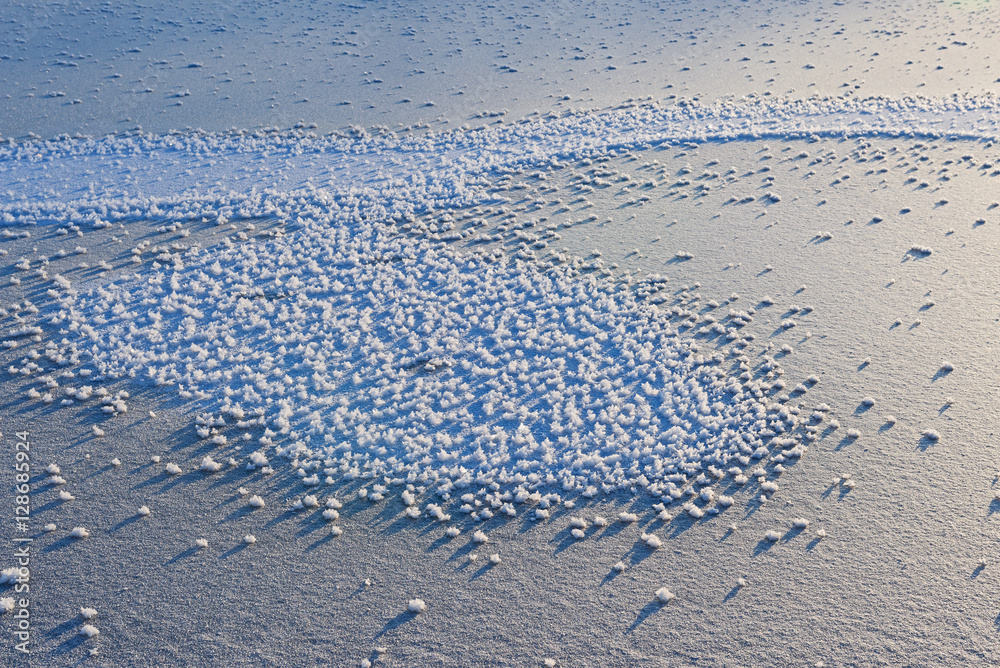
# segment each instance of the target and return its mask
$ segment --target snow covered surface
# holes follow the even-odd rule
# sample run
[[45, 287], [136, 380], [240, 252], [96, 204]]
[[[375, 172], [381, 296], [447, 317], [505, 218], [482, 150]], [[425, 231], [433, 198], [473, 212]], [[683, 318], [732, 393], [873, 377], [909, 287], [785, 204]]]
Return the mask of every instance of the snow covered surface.
[[[326, 661], [338, 665], [864, 665], [996, 663], [999, 613], [989, 555], [995, 542], [997, 339], [1000, 113], [991, 58], [993, 5], [902, 2], [889, 8], [835, 3], [645, 3], [594, 5], [565, 1], [513, 7], [451, 3], [328, 7], [282, 2], [241, 8], [11, 5], [1, 42], [0, 159], [0, 347], [5, 488], [12, 489], [15, 432], [31, 432], [33, 516], [26, 535], [3, 523], [0, 538], [31, 537], [32, 665], [303, 665]], [[14, 631], [14, 547], [1, 560], [0, 625]]]

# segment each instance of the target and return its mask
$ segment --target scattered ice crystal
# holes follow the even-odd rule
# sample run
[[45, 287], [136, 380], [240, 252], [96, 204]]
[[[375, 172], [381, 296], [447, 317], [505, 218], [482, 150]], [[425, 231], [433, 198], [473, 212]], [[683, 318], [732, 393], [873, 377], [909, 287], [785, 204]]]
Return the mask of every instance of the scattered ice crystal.
[[200, 470], [207, 473], [211, 473], [219, 471], [223, 465], [215, 461], [209, 456], [206, 455], [202, 460], [200, 467]]
[[653, 549], [657, 549], [662, 546], [662, 541], [659, 537], [654, 534], [647, 534], [643, 533], [641, 536], [641, 540], [646, 543], [647, 546]]

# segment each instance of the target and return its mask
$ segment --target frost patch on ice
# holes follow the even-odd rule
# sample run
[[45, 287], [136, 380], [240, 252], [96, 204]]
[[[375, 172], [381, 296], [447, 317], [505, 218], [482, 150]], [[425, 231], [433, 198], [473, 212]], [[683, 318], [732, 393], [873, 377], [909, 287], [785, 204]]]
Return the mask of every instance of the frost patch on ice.
[[[287, 234], [267, 240], [207, 249], [193, 247], [152, 269], [83, 293], [66, 280], [54, 282], [55, 312], [43, 322], [55, 335], [53, 357], [87, 367], [95, 379], [132, 378], [171, 388], [182, 398], [225, 416], [199, 422], [196, 433], [210, 446], [233, 449], [236, 438], [224, 429], [254, 430], [255, 451], [239, 454], [247, 469], [271, 472], [270, 462], [284, 460], [308, 488], [353, 478], [380, 483], [358, 493], [374, 503], [386, 498], [389, 485], [413, 484], [444, 495], [473, 486], [506, 491], [558, 487], [588, 496], [628, 489], [676, 499], [690, 476], [783, 449], [787, 458], [805, 452], [791, 435], [800, 420], [770, 397], [771, 385], [726, 371], [721, 353], [702, 350], [699, 340], [629, 288], [570, 267], [498, 254], [463, 254], [430, 238], [411, 238], [399, 233], [429, 211], [453, 211], [499, 202], [486, 177], [558, 166], [619, 150], [702, 138], [831, 133], [862, 114], [865, 131], [911, 131], [919, 119], [994, 109], [984, 101], [907, 101], [905, 124], [897, 102], [822, 100], [784, 103], [761, 116], [760, 103], [662, 108], [649, 106], [442, 135], [400, 136], [216, 135], [111, 138], [0, 147], [3, 181], [46, 161], [49, 179], [71, 178], [78, 158], [126, 160], [152, 168], [163, 153], [219, 156], [245, 164], [279, 156], [305, 171], [312, 160], [336, 165], [359, 178], [320, 189], [139, 195], [97, 190], [76, 200], [28, 198], [0, 203], [0, 217], [8, 223], [62, 222], [99, 228], [138, 218], [176, 222], [269, 218], [283, 221]], [[113, 416], [126, 412], [127, 393], [103, 394], [102, 410]], [[713, 319], [718, 331], [734, 341], [750, 316], [735, 311], [728, 329]], [[479, 519], [517, 512], [507, 500], [472, 512]], [[199, 468], [210, 474], [223, 466], [207, 455]], [[76, 389], [76, 401], [98, 393], [91, 387]], [[381, 169], [386, 185], [365, 179]], [[548, 506], [539, 504], [535, 517], [545, 519]], [[165, 472], [179, 476], [181, 468], [170, 462]]]

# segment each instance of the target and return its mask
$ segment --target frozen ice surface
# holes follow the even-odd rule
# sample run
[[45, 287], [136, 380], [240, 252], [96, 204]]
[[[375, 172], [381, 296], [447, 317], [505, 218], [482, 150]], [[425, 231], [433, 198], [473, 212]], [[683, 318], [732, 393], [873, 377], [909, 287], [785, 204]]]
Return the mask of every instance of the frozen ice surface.
[[[998, 106], [991, 61], [996, 10], [989, 5], [665, 4], [482, 6], [267, 5], [248, 8], [118, 6], [9, 6], [0, 47], [0, 194], [0, 350], [7, 400], [0, 411], [4, 439], [27, 423], [37, 438], [34, 480], [35, 602], [41, 665], [66, 665], [95, 650], [115, 665], [238, 663], [249, 649], [262, 664], [302, 665], [342, 658], [349, 665], [548, 665], [730, 662], [996, 664], [994, 577], [978, 560], [990, 553], [995, 496], [995, 280], [985, 258], [995, 257]], [[80, 639], [80, 606], [100, 601], [100, 638]], [[401, 603], [418, 594], [434, 606], [415, 616]], [[657, 599], [665, 580], [683, 588], [669, 606]], [[133, 509], [155, 502], [156, 513], [140, 522]]]

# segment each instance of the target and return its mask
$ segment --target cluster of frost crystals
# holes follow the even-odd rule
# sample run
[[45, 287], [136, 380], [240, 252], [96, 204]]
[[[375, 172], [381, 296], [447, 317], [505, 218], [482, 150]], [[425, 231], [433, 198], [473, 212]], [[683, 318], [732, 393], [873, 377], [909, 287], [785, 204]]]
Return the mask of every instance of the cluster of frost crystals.
[[[793, 103], [752, 102], [712, 106], [628, 106], [603, 114], [575, 114], [504, 127], [410, 137], [389, 134], [317, 137], [299, 133], [124, 137], [0, 146], [1, 180], [25, 177], [44, 162], [43, 182], [78, 181], [81, 163], [97, 174], [104, 158], [124, 167], [141, 166], [184, 188], [160, 193], [122, 193], [109, 186], [53, 198], [27, 198], [25, 188], [0, 205], [0, 218], [12, 223], [55, 222], [100, 228], [136, 219], [224, 224], [231, 221], [265, 219], [283, 222], [284, 236], [204, 249], [195, 245], [159, 264], [82, 294], [65, 278], [48, 292], [59, 304], [44, 328], [53, 330], [46, 354], [59, 364], [86, 365], [95, 377], [130, 377], [167, 387], [229, 421], [200, 425], [199, 434], [265, 471], [287, 459], [309, 487], [352, 477], [433, 487], [445, 493], [472, 485], [525, 490], [555, 485], [585, 494], [639, 488], [678, 499], [688, 477], [724, 472], [733, 458], [744, 466], [778, 448], [793, 459], [805, 450], [792, 438], [797, 412], [767, 399], [772, 386], [753, 380], [749, 370], [731, 377], [711, 343], [673, 328], [668, 312], [642, 300], [643, 293], [568, 267], [458, 251], [431, 238], [402, 235], [423, 217], [501, 202], [489, 188], [498, 175], [565, 166], [563, 162], [697, 136], [738, 137], [772, 131], [791, 136], [845, 127], [835, 116], [867, 113], [865, 130], [920, 112], [994, 112], [986, 102], [812, 100]], [[257, 189], [197, 192], [190, 181], [218, 162], [233, 173], [262, 166], [275, 170]], [[735, 342], [750, 316], [732, 310], [728, 329], [718, 322], [713, 330]], [[297, 174], [306, 185], [283, 191], [274, 184]], [[338, 174], [317, 188], [309, 178], [329, 170]]]
[[554, 486], [590, 492], [642, 487], [654, 494], [681, 495], [674, 483], [711, 466], [723, 469], [732, 458], [762, 457], [796, 421], [746, 381], [730, 376], [720, 365], [723, 356], [670, 326], [669, 313], [638, 301], [627, 287], [564, 267], [459, 252], [446, 245], [403, 236], [353, 199], [312, 193], [261, 201], [257, 213], [276, 209], [296, 223], [289, 234], [269, 241], [190, 252], [184, 262], [137, 274], [82, 295], [67, 291], [50, 323], [59, 329], [65, 351], [103, 376], [145, 378], [237, 420], [242, 431], [257, 431], [245, 452], [291, 460], [308, 485], [354, 477], [433, 486], [443, 493], [470, 485], [531, 488]]

